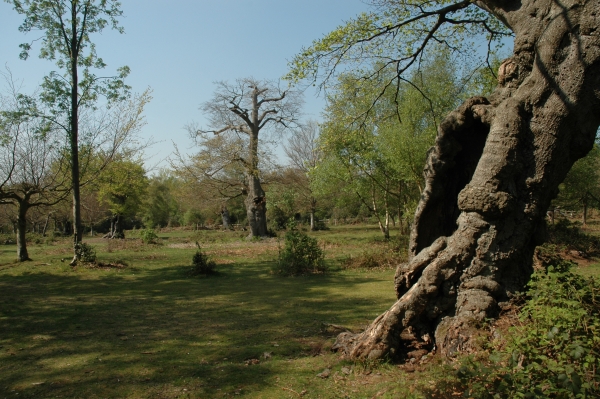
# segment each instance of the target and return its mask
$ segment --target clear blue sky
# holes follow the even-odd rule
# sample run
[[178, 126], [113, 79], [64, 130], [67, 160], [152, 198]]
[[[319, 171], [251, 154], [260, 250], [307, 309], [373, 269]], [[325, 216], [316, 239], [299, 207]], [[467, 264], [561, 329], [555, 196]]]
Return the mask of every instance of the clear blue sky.
[[[213, 82], [253, 76], [259, 79], [278, 79], [287, 72], [287, 62], [305, 46], [361, 12], [368, 10], [368, 5], [358, 0], [122, 0], [124, 15], [120, 23], [125, 29], [124, 36], [108, 29], [91, 39], [97, 44], [97, 53], [108, 65], [107, 70], [112, 72], [119, 66], [128, 65], [132, 71], [126, 82], [138, 93], [150, 86], [153, 90], [153, 100], [146, 110], [147, 125], [142, 134], [161, 142], [147, 151], [147, 166], [168, 164], [160, 161], [169, 156], [173, 148], [173, 141], [183, 150], [192, 145], [183, 127], [194, 120], [203, 123], [204, 119], [198, 108], [202, 102], [209, 100], [214, 89]], [[24, 82], [26, 92], [32, 92], [47, 72], [57, 69], [53, 62], [37, 58], [39, 46], [35, 46], [28, 61], [21, 61], [18, 57], [20, 50], [18, 45], [35, 39], [40, 34], [34, 31], [26, 35], [17, 30], [23, 17], [16, 13], [9, 4], [2, 1], [0, 5], [0, 61], [11, 69], [15, 78]], [[305, 93], [304, 118], [318, 119], [325, 101], [312, 93]]]

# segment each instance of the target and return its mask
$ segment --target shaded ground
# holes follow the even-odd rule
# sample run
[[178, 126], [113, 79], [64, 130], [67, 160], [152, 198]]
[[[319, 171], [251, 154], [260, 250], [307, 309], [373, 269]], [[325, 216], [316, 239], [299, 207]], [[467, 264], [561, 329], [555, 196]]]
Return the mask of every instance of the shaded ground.
[[[382, 374], [361, 378], [359, 368], [342, 362], [328, 350], [333, 337], [339, 332], [333, 325], [361, 328], [393, 300], [392, 270], [369, 272], [343, 272], [296, 278], [283, 278], [271, 274], [270, 269], [277, 252], [277, 241], [259, 242], [206, 243], [207, 252], [218, 260], [220, 276], [208, 278], [189, 278], [187, 272], [194, 249], [181, 245], [171, 245], [172, 237], [165, 237], [166, 246], [141, 246], [137, 241], [115, 244], [94, 240], [102, 261], [128, 265], [124, 268], [70, 268], [60, 261], [69, 244], [31, 248], [34, 261], [19, 265], [2, 262], [0, 272], [0, 397], [40, 398], [49, 397], [142, 397], [147, 398], [243, 396], [261, 398], [295, 397], [304, 390], [304, 397], [344, 397], [346, 388], [350, 396], [355, 382], [366, 396], [376, 394]], [[332, 369], [330, 379], [316, 376], [326, 368]]]
[[[15, 246], [0, 246], [0, 398], [53, 398], [57, 397], [108, 398], [206, 398], [230, 397], [267, 398], [365, 398], [456, 397], [463, 394], [456, 386], [439, 386], [457, 367], [433, 355], [419, 363], [397, 366], [347, 363], [329, 351], [340, 326], [356, 330], [363, 328], [394, 301], [393, 268], [339, 270], [339, 265], [393, 251], [396, 245], [382, 242], [376, 227], [346, 226], [314, 234], [326, 251], [328, 263], [336, 269], [329, 274], [292, 278], [277, 277], [270, 272], [280, 244], [276, 239], [256, 242], [245, 241], [235, 232], [174, 232], [159, 235], [163, 245], [143, 245], [136, 239], [121, 241], [91, 240], [102, 262], [122, 267], [70, 268], [61, 258], [69, 258], [69, 240], [31, 247], [32, 262], [14, 264]], [[219, 276], [209, 278], [190, 278], [188, 274], [196, 240], [218, 264]], [[600, 262], [581, 256], [581, 273], [600, 276]], [[493, 327], [506, 331], [515, 318], [511, 313]]]

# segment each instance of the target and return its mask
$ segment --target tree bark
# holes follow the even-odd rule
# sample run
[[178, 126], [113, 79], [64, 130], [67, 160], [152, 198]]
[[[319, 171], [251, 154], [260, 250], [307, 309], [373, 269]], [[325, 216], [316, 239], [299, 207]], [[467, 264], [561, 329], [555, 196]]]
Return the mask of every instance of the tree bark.
[[113, 217], [113, 229], [111, 238], [116, 239], [124, 239], [125, 237], [124, 231], [121, 222], [121, 218], [119, 214], [115, 214]]
[[249, 183], [247, 196], [244, 202], [246, 207], [248, 221], [250, 229], [250, 237], [264, 237], [268, 234], [266, 218], [266, 201], [265, 194], [261, 186], [259, 178], [253, 174], [248, 176]]
[[316, 226], [315, 220], [316, 206], [317, 202], [315, 198], [311, 196], [310, 199], [310, 230], [312, 231], [316, 231], [317, 227]]
[[387, 210], [387, 205], [386, 207], [385, 222], [382, 224], [381, 217], [379, 214], [379, 210], [377, 206], [375, 195], [375, 187], [373, 182], [371, 182], [371, 195], [372, 213], [376, 216], [378, 223], [379, 228], [383, 235], [385, 239], [389, 239], [389, 220]]
[[78, 142], [78, 119], [79, 103], [78, 80], [78, 57], [79, 53], [77, 21], [77, 8], [72, 4], [71, 11], [71, 30], [70, 47], [71, 55], [70, 59], [71, 85], [70, 130], [69, 140], [70, 146], [72, 187], [73, 209], [73, 251], [74, 255], [70, 265], [74, 267], [79, 259], [79, 255], [76, 249], [82, 241], [83, 237], [81, 218], [80, 174], [79, 167]]
[[266, 200], [265, 193], [261, 186], [259, 174], [258, 137], [260, 129], [260, 120], [258, 115], [260, 106], [258, 98], [260, 91], [256, 85], [252, 92], [252, 104], [253, 104], [251, 117], [253, 122], [250, 125], [251, 129], [249, 146], [248, 163], [246, 171], [246, 175], [248, 182], [248, 193], [245, 202], [250, 230], [250, 237], [266, 237], [268, 233], [266, 219]]
[[409, 262], [398, 267], [395, 280], [398, 301], [360, 334], [343, 333], [338, 338], [335, 348], [354, 358], [392, 358], [403, 360], [436, 346], [447, 356], [472, 346], [471, 329], [486, 318], [495, 317], [516, 292], [522, 291], [532, 272], [533, 249], [545, 239], [545, 218], [550, 202], [558, 193], [558, 187], [575, 161], [585, 155], [592, 147], [600, 120], [600, 42], [597, 29], [600, 24], [600, 2], [591, 0], [558, 2], [547, 0], [482, 0], [475, 3], [493, 13], [515, 32], [514, 54], [500, 66], [498, 87], [490, 98], [476, 97], [468, 100], [444, 119], [439, 128], [435, 147], [430, 151], [425, 169], [426, 186], [417, 209], [411, 233]]
[[16, 227], [17, 258], [19, 262], [22, 262], [30, 260], [28, 253], [26, 242], [26, 238], [27, 224], [26, 214], [29, 208], [26, 202], [19, 201], [17, 204], [17, 220]]
[[224, 229], [230, 229], [230, 218], [229, 213], [226, 207], [223, 207], [221, 213], [223, 228]]
[[42, 231], [42, 235], [45, 237], [47, 233], [47, 229], [49, 224], [50, 216], [51, 218], [51, 213], [49, 213], [45, 221], [44, 226]]

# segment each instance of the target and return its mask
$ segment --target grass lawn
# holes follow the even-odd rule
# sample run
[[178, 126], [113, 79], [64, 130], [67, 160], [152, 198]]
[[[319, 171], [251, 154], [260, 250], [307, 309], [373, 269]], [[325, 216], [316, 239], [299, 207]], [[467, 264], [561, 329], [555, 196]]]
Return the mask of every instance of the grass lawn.
[[[30, 256], [35, 260], [20, 264], [14, 263], [16, 248], [10, 245], [0, 247], [0, 398], [122, 398], [205, 398], [235, 396], [254, 398], [315, 398], [370, 397], [385, 393], [403, 372], [393, 365], [374, 368], [344, 362], [329, 350], [338, 331], [333, 324], [360, 330], [394, 302], [393, 269], [364, 271], [335, 270], [329, 274], [290, 278], [279, 277], [270, 272], [278, 253], [278, 239], [249, 242], [241, 237], [246, 233], [210, 231], [160, 233], [161, 245], [143, 245], [139, 240], [109, 241], [96, 238], [85, 240], [96, 248], [99, 261], [112, 264], [105, 267], [69, 267], [70, 241], [65, 239], [50, 245], [30, 245]], [[366, 250], [385, 251], [389, 245], [382, 242], [376, 227], [346, 226], [315, 234], [325, 248], [330, 265], [337, 267], [341, 259]], [[210, 277], [188, 277], [191, 259], [196, 250], [195, 241], [217, 262], [219, 275]], [[330, 378], [317, 377], [327, 368], [331, 370]]]
[[[232, 397], [262, 398], [388, 398], [455, 397], [453, 387], [447, 387], [445, 396], [426, 394], [453, 370], [437, 356], [414, 368], [388, 364], [374, 365], [344, 361], [330, 350], [341, 325], [356, 331], [363, 328], [394, 302], [393, 269], [346, 269], [339, 266], [364, 255], [381, 256], [398, 247], [398, 239], [386, 244], [375, 226], [341, 226], [311, 234], [319, 240], [332, 271], [326, 274], [291, 278], [271, 274], [281, 243], [276, 239], [246, 241], [243, 232], [200, 231], [176, 231], [159, 233], [159, 245], [145, 245], [130, 232], [128, 240], [85, 239], [96, 248], [101, 266], [71, 268], [68, 264], [71, 256], [70, 239], [61, 239], [49, 244], [32, 244], [29, 251], [33, 261], [15, 264], [16, 250], [14, 245], [0, 245], [0, 398], [209, 398]], [[218, 275], [209, 277], [189, 277], [196, 240], [217, 265]], [[600, 275], [600, 263], [589, 262], [580, 268], [583, 274]]]

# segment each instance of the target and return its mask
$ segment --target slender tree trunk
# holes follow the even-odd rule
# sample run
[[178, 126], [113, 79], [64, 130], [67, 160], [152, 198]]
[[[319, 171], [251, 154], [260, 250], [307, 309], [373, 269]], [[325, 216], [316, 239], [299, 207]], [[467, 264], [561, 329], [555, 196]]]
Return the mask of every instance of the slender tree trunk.
[[385, 230], [384, 234], [386, 240], [390, 238], [390, 222], [389, 201], [389, 187], [386, 181], [386, 190], [384, 194], [385, 219]]
[[51, 215], [51, 213], [49, 213], [47, 217], [43, 228], [42, 234], [45, 238], [47, 231], [47, 227], [48, 229], [49, 222]]
[[468, 349], [473, 343], [471, 329], [486, 318], [495, 317], [516, 293], [523, 290], [532, 272], [532, 257], [535, 247], [545, 239], [545, 216], [551, 200], [558, 194], [558, 187], [575, 161], [583, 156], [592, 148], [600, 119], [600, 39], [597, 33], [600, 22], [600, 3], [594, 0], [560, 3], [550, 0], [481, 0], [476, 3], [494, 13], [514, 31], [516, 36], [513, 56], [502, 64], [499, 71], [499, 85], [490, 99], [479, 97], [469, 99], [444, 119], [439, 128], [436, 144], [429, 155], [425, 171], [426, 185], [417, 210], [411, 234], [409, 262], [397, 268], [395, 282], [398, 301], [377, 319], [362, 334], [341, 333], [334, 347], [355, 358], [385, 358], [407, 359], [436, 345], [443, 354], [449, 355]]
[[19, 262], [27, 261], [30, 260], [28, 253], [26, 241], [27, 222], [26, 215], [29, 208], [26, 201], [17, 201], [17, 221], [16, 225], [17, 229], [16, 237], [17, 249], [17, 258]]
[[83, 237], [81, 217], [80, 183], [79, 166], [78, 143], [78, 107], [79, 103], [78, 88], [78, 56], [79, 52], [77, 36], [77, 11], [75, 5], [72, 5], [72, 23], [71, 32], [72, 36], [70, 41], [71, 49], [71, 63], [70, 67], [71, 77], [71, 93], [70, 126], [71, 130], [69, 139], [71, 155], [71, 170], [73, 197], [73, 241], [74, 257], [70, 264], [74, 267], [79, 259], [79, 255], [76, 249], [81, 242]]
[[582, 205], [583, 205], [582, 220], [582, 226], [585, 227], [587, 226], [587, 220], [588, 204], [589, 198], [588, 200], [588, 195], [587, 192], [583, 198]]
[[371, 192], [372, 210], [377, 219], [378, 223], [378, 226], [380, 230], [386, 239], [389, 238], [389, 230], [386, 231], [386, 228], [382, 222], [379, 214], [375, 196], [375, 188], [373, 184], [372, 183]]
[[317, 202], [315, 198], [311, 196], [310, 201], [310, 230], [315, 232], [316, 228], [315, 220], [316, 206]]
[[390, 215], [389, 211], [386, 206], [385, 215], [385, 222], [384, 229], [385, 227], [384, 237], [387, 239], [391, 238], [390, 237]]

